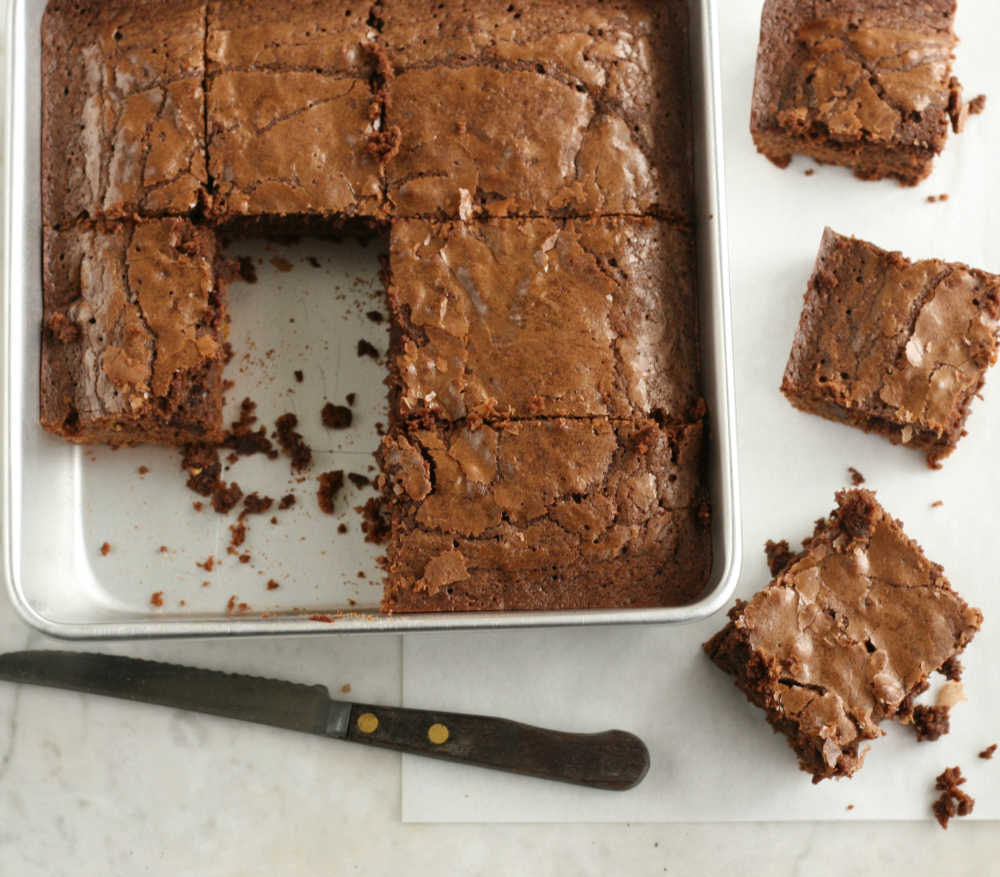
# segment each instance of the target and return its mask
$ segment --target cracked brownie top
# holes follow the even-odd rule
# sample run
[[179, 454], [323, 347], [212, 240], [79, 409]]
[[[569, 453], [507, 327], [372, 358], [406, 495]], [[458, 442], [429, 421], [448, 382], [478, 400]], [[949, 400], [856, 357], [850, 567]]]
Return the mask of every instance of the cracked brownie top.
[[1000, 278], [961, 264], [930, 260], [915, 262], [856, 239], [844, 237], [826, 229], [782, 385], [783, 391], [800, 407], [833, 416], [818, 406], [827, 405], [882, 422], [896, 440], [931, 452], [935, 459], [950, 451], [961, 434], [971, 400], [983, 384], [985, 371], [997, 358], [997, 322], [1000, 317]]
[[843, 143], [860, 142], [911, 145], [940, 152], [947, 136], [952, 88], [950, 74], [953, 49], [957, 42], [952, 30], [955, 0], [902, 0], [861, 3], [856, 0], [776, 0], [765, 11], [763, 20], [776, 22], [773, 27], [765, 27], [752, 112], [752, 127], [759, 130], [777, 128], [794, 135], [818, 135]]
[[805, 768], [817, 779], [853, 773], [862, 763], [859, 743], [883, 735], [878, 723], [889, 717], [909, 721], [912, 697], [927, 688], [926, 677], [964, 649], [979, 627], [983, 616], [954, 593], [940, 566], [929, 561], [916, 543], [905, 536], [901, 524], [884, 511], [869, 490], [850, 490], [837, 493], [837, 507], [827, 519], [821, 519], [799, 555], [773, 550], [775, 579], [748, 602], [734, 607], [729, 625], [705, 646], [715, 661], [732, 674], [754, 702], [768, 710], [774, 726], [788, 735]]
[[485, 417], [591, 416], [640, 417], [654, 414], [675, 423], [693, 419], [698, 402], [698, 359], [692, 245], [688, 235], [658, 220], [608, 218], [588, 221], [498, 220], [470, 224], [399, 220], [392, 226], [390, 298], [398, 327], [391, 357], [398, 389], [398, 410], [403, 416], [429, 414], [454, 420], [470, 415]]
[[190, 213], [202, 201], [206, 175], [203, 92], [205, 4], [186, 0], [165, 4], [148, 0], [116, 0], [99, 4], [52, 0], [43, 19], [43, 130], [42, 163], [43, 222], [50, 226], [64, 226], [80, 218], [175, 215]]

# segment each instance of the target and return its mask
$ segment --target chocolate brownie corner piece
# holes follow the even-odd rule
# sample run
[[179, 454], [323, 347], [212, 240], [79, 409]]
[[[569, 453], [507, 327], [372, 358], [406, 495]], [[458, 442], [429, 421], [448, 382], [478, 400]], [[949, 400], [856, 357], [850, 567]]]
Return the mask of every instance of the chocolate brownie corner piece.
[[997, 327], [1000, 316], [1000, 277], [961, 264], [930, 260], [914, 262], [865, 242], [825, 231], [781, 387], [788, 400], [799, 409], [883, 435], [895, 443], [925, 451], [931, 467], [952, 452], [963, 434], [971, 402], [984, 384], [986, 370], [997, 358]]
[[121, 218], [135, 216], [187, 215], [203, 201], [207, 178], [204, 133], [204, 48], [205, 4], [196, 0], [53, 0], [47, 6], [42, 25], [42, 192], [44, 224], [52, 227], [68, 225], [79, 218]]
[[621, 422], [551, 419], [469, 427], [465, 424], [394, 432], [384, 439], [380, 453], [385, 481], [385, 503], [391, 523], [384, 610], [390, 612], [578, 609], [608, 607], [681, 605], [699, 597], [711, 568], [711, 543], [707, 509], [701, 498], [701, 427], [663, 428], [653, 421]]
[[369, 146], [377, 133], [382, 104], [371, 83], [374, 70], [374, 32], [367, 20], [367, 5], [342, 1], [291, 0], [270, 4], [212, 2], [209, 7], [207, 47], [208, 65], [207, 108], [209, 169], [215, 184], [212, 215], [222, 221], [291, 216], [372, 218], [381, 212], [382, 186], [381, 161]]
[[872, 180], [893, 176], [905, 184], [914, 185], [930, 173], [934, 157], [944, 148], [958, 85], [950, 76], [953, 49], [957, 42], [953, 29], [956, 0], [809, 0], [767, 0], [763, 9], [750, 128], [758, 150], [781, 168], [787, 166], [793, 153], [810, 156], [821, 162], [851, 167], [858, 177]]
[[694, 290], [694, 254], [690, 235], [661, 220], [635, 217], [608, 217], [593, 220], [497, 219], [468, 223], [395, 220], [391, 232], [389, 294], [395, 317], [390, 359], [398, 391], [394, 406], [405, 420], [431, 416], [454, 420], [467, 416], [493, 417], [495, 412], [514, 419], [561, 416], [659, 417], [669, 423], [694, 420], [699, 402], [697, 323]]
[[147, 441], [174, 444], [221, 439], [222, 358], [226, 323], [225, 295], [215, 276], [215, 239], [210, 231], [177, 218], [78, 226], [64, 231], [45, 229], [43, 262], [44, 296], [41, 375], [41, 424], [48, 430], [76, 442], [121, 445]]
[[387, 126], [401, 131], [401, 149], [388, 166], [389, 198], [399, 216], [436, 216], [467, 219], [472, 215], [520, 216], [646, 214], [685, 220], [691, 213], [690, 86], [688, 80], [688, 24], [686, 3], [625, 0], [601, 4], [581, 0], [556, 3], [534, 0], [508, 5], [449, 0], [429, 6], [416, 0], [385, 4], [381, 36], [396, 74], [388, 86]]
[[713, 661], [732, 676], [751, 702], [765, 710], [772, 726], [787, 737], [803, 768], [816, 782], [829, 777], [849, 776], [862, 766], [864, 742], [881, 736], [880, 721], [893, 718], [912, 722], [908, 706], [913, 696], [926, 688], [928, 675], [962, 652], [981, 625], [982, 615], [953, 591], [940, 566], [929, 561], [920, 548], [882, 508], [871, 491], [854, 489], [837, 493], [837, 507], [827, 519], [818, 521], [813, 536], [766, 588], [731, 611], [729, 624], [703, 646]]

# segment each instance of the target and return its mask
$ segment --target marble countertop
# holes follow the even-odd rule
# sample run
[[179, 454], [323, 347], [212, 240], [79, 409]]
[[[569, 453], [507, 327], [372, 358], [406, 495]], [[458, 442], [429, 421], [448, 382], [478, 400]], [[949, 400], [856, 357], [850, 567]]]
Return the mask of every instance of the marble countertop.
[[[400, 758], [396, 755], [293, 733], [136, 704], [0, 683], [0, 875], [212, 875], [493, 873], [568, 874], [695, 874], [840, 875], [846, 868], [853, 873], [1000, 875], [1000, 835], [994, 822], [954, 823], [946, 833], [928, 822], [553, 825], [403, 824], [400, 809]], [[402, 638], [386, 636], [284, 640], [141, 643], [101, 646], [101, 650], [328, 685], [333, 692], [349, 682], [354, 697], [376, 703], [400, 703], [402, 683]], [[0, 650], [67, 647], [26, 628], [4, 596], [0, 597]], [[524, 780], [524, 795], [532, 795], [533, 781]], [[724, 15], [728, 6], [747, 0], [722, 0]]]

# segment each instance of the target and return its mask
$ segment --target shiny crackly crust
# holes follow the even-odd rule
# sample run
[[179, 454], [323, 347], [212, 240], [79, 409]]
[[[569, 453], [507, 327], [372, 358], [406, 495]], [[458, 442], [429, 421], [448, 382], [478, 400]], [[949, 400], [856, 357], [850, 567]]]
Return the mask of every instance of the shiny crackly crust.
[[813, 535], [798, 555], [781, 552], [781, 566], [772, 582], [748, 602], [738, 602], [730, 612], [730, 623], [703, 646], [713, 661], [732, 676], [749, 700], [766, 711], [769, 722], [789, 739], [803, 770], [813, 775], [813, 781], [854, 774], [864, 759], [863, 744], [884, 734], [879, 725], [885, 718], [912, 722], [912, 698], [927, 688], [927, 676], [961, 653], [981, 625], [982, 616], [953, 591], [940, 566], [927, 560], [918, 544], [906, 537], [899, 522], [886, 514], [869, 490], [848, 490], [837, 494], [837, 507], [828, 519], [818, 521]]

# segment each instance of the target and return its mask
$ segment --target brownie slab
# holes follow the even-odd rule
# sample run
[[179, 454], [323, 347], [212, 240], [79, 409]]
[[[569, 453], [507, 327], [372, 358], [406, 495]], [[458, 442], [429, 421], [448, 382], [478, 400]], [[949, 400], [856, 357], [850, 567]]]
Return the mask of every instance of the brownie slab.
[[394, 432], [384, 439], [380, 453], [391, 528], [384, 610], [390, 612], [595, 608], [600, 607], [679, 605], [698, 598], [712, 568], [709, 517], [700, 489], [702, 442], [701, 425], [665, 429], [652, 421], [565, 420], [551, 419], [471, 427], [465, 424]]
[[931, 173], [933, 157], [941, 151], [948, 135], [949, 111], [961, 97], [950, 75], [953, 49], [957, 42], [953, 30], [956, 0], [767, 0], [764, 6], [751, 115], [751, 130], [757, 149], [778, 166], [786, 167], [792, 154], [808, 155], [819, 161], [853, 168], [856, 175], [869, 180], [892, 176], [912, 186]]
[[373, 92], [367, 79], [355, 76], [328, 75], [309, 71], [225, 71], [210, 77], [208, 89], [209, 168], [215, 185], [212, 214], [220, 222], [244, 217], [318, 215], [334, 219], [345, 216], [374, 217], [381, 204], [382, 183], [379, 159], [368, 149], [369, 140], [376, 132], [372, 116]]
[[850, 490], [837, 493], [837, 507], [827, 519], [818, 521], [813, 535], [798, 555], [768, 550], [779, 557], [772, 582], [747, 603], [739, 602], [730, 613], [730, 623], [703, 646], [713, 661], [731, 675], [752, 703], [765, 710], [773, 729], [786, 735], [804, 771], [812, 774], [814, 783], [829, 777], [849, 776], [862, 766], [864, 742], [883, 735], [879, 722], [890, 719], [912, 722], [912, 699], [928, 687], [927, 677], [963, 651], [981, 625], [982, 613], [968, 606], [951, 587], [940, 566], [929, 561], [920, 548], [882, 508], [869, 490]]
[[41, 423], [49, 431], [76, 442], [104, 442], [115, 445], [149, 441], [172, 444], [221, 438], [222, 347], [227, 327], [224, 294], [215, 277], [215, 235], [184, 220], [171, 218], [44, 231], [44, 302], [41, 374]]
[[188, 214], [203, 201], [206, 176], [203, 97], [205, 5], [191, 0], [82, 0], [52, 0], [45, 11], [42, 28], [42, 180], [43, 222], [50, 226], [64, 226], [79, 219]]
[[658, 417], [676, 424], [694, 419], [699, 402], [697, 322], [694, 287], [694, 256], [690, 235], [656, 219], [606, 218], [597, 220], [498, 219], [469, 223], [395, 220], [391, 232], [389, 293], [396, 327], [391, 358], [397, 389], [396, 414], [405, 418], [433, 416], [452, 421], [466, 416], [520, 418], [562, 416]]
[[930, 260], [911, 262], [899, 255], [826, 229], [823, 236], [815, 270], [808, 287], [798, 329], [782, 383], [782, 392], [799, 409], [887, 436], [891, 441], [926, 451], [930, 466], [951, 453], [962, 435], [972, 399], [982, 387], [986, 370], [997, 357], [997, 326], [1000, 315], [1000, 278], [961, 264]]
[[400, 75], [389, 86], [388, 126], [398, 125], [402, 133], [400, 154], [390, 163], [390, 198], [400, 215], [458, 215], [464, 210], [500, 215], [659, 213], [677, 218], [688, 216], [691, 192], [687, 4], [679, 1], [627, 0], [603, 4], [580, 0], [557, 3], [535, 0], [511, 5], [449, 0], [431, 5], [405, 0], [383, 6], [381, 35], [387, 56]]

